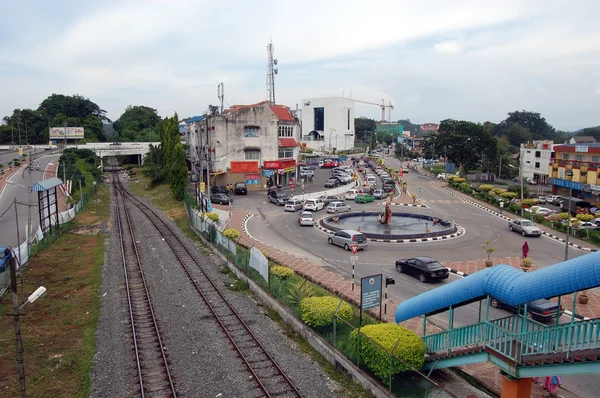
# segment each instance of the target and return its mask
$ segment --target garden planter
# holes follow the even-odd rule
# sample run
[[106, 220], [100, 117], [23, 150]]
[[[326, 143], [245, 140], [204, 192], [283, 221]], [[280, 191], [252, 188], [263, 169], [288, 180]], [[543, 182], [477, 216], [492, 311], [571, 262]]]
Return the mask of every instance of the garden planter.
[[578, 297], [578, 303], [583, 304], [587, 304], [589, 300], [589, 298], [587, 294], [579, 294]]

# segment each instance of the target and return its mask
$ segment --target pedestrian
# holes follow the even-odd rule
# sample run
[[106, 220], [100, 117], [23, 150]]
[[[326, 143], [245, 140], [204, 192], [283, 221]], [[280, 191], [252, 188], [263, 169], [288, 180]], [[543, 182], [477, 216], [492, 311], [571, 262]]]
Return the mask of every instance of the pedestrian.
[[231, 189], [230, 184], [228, 184], [227, 183], [226, 188], [229, 195], [231, 193]]
[[558, 388], [561, 384], [561, 380], [560, 376], [547, 376], [545, 377], [544, 378], [544, 383], [543, 387], [544, 389], [549, 391], [549, 393], [554, 394], [555, 394]]
[[499, 205], [500, 209], [500, 214], [502, 214], [504, 205], [504, 202], [502, 201], [501, 200]]
[[428, 227], [428, 223], [426, 223], [425, 228], [425, 232], [427, 233], [431, 232], [430, 231]]

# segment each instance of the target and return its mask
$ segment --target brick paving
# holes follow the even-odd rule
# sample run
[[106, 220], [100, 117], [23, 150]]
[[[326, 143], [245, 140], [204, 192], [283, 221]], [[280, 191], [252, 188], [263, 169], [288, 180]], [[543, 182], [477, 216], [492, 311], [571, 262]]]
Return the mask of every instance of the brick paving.
[[[230, 223], [231, 227], [243, 232], [239, 242], [248, 248], [253, 245], [263, 252], [273, 261], [293, 268], [298, 274], [338, 295], [345, 300], [359, 306], [359, 286], [355, 286], [355, 291], [351, 289], [351, 282], [337, 274], [323, 269], [305, 260], [253, 239], [246, 233], [244, 224], [250, 213], [245, 210], [233, 208]], [[461, 369], [479, 381], [497, 394], [501, 394], [502, 377], [497, 367], [489, 363], [479, 363], [462, 366]], [[485, 268], [485, 259], [477, 259], [469, 261], [461, 261], [441, 262], [456, 272], [471, 274]], [[600, 312], [600, 297], [595, 293], [590, 295], [589, 305], [578, 307], [578, 312], [585, 316], [593, 317]], [[423, 322], [421, 318], [413, 318], [400, 324], [422, 335], [423, 331]], [[495, 264], [507, 264], [520, 269], [520, 256], [511, 256], [513, 257], [494, 258]], [[387, 314], [382, 314], [383, 320], [387, 322], [395, 322], [394, 316], [396, 304], [388, 299], [388, 309]], [[545, 397], [547, 394], [539, 384], [534, 383], [532, 389], [532, 397], [538, 398]], [[392, 200], [394, 204], [413, 204], [413, 199], [408, 193]], [[443, 330], [427, 321], [426, 328], [428, 334], [435, 333]], [[572, 295], [562, 297], [562, 306], [569, 309], [572, 302]], [[561, 395], [568, 397], [576, 397], [560, 389]], [[535, 272], [536, 268], [534, 264], [529, 272]], [[372, 314], [378, 317], [378, 312]], [[417, 200], [415, 204], [420, 204]]]

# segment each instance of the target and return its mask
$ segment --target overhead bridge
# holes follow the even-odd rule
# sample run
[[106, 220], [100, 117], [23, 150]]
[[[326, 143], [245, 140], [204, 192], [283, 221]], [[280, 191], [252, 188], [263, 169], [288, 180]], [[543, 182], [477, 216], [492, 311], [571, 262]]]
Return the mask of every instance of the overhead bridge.
[[138, 164], [142, 164], [143, 157], [150, 151], [150, 145], [157, 146], [161, 144], [160, 142], [128, 142], [110, 143], [89, 143], [81, 145], [75, 145], [69, 144], [64, 148], [71, 148], [88, 149], [94, 151], [98, 157], [102, 159], [106, 157], [119, 156], [138, 155]]

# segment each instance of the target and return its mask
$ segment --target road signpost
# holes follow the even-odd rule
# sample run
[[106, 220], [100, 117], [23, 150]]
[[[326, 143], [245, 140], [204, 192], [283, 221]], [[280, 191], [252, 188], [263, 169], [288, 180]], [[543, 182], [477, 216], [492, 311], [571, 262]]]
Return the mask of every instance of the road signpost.
[[382, 280], [383, 280], [382, 274], [378, 274], [361, 278], [361, 291], [360, 312], [360, 316], [359, 329], [362, 325], [362, 311], [379, 306], [380, 308], [380, 320], [381, 318]]
[[352, 265], [352, 286], [351, 290], [354, 291], [355, 285], [355, 264], [358, 260], [357, 251], [359, 246], [357, 245], [351, 245], [350, 247], [352, 251], [352, 255], [350, 258]]

